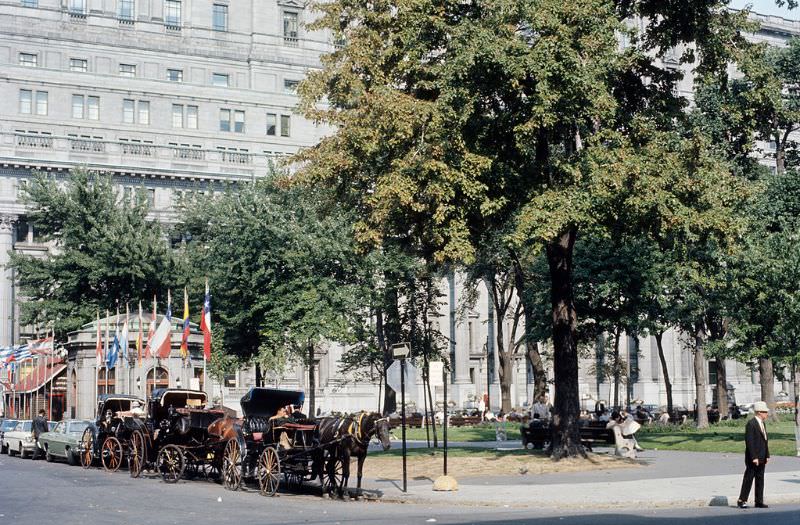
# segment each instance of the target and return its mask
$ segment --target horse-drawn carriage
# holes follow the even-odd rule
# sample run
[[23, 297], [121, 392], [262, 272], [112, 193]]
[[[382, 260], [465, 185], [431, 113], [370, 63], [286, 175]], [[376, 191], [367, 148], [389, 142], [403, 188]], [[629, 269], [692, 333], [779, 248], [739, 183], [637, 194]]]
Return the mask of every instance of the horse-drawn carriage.
[[106, 394], [99, 397], [95, 421], [84, 430], [80, 443], [80, 453], [81, 463], [84, 468], [89, 468], [95, 459], [99, 459], [104, 468], [108, 471], [115, 471], [119, 469], [132, 446], [136, 446], [135, 441], [135, 434], [142, 424], [137, 420], [137, 416], [144, 413], [142, 408], [145, 402], [140, 398], [135, 396], [118, 394]]

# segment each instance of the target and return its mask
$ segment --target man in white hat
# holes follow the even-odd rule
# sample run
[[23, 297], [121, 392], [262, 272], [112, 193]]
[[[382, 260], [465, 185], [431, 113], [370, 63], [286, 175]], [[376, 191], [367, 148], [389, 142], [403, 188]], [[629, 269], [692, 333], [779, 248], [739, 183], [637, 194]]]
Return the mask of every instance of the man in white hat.
[[756, 415], [746, 424], [745, 439], [746, 444], [745, 459], [746, 468], [740, 494], [737, 504], [739, 508], [747, 508], [747, 503], [752, 485], [755, 479], [755, 508], [769, 508], [764, 502], [763, 494], [764, 490], [764, 477], [765, 467], [770, 457], [768, 445], [768, 440], [765, 423], [770, 410], [764, 401], [755, 402], [753, 409]]

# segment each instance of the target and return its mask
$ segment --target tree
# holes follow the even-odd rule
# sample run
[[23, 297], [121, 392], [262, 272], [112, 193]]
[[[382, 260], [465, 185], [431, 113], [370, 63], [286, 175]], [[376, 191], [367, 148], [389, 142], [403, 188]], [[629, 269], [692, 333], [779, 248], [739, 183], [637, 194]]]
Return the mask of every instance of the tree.
[[165, 242], [161, 226], [155, 221], [148, 219], [149, 208], [143, 190], [131, 200], [122, 199], [110, 177], [78, 169], [71, 171], [65, 180], [37, 173], [23, 191], [22, 200], [27, 207], [27, 215], [44, 241], [51, 243], [53, 248], [45, 259], [12, 251], [10, 265], [16, 272], [22, 296], [28, 299], [20, 304], [22, 325], [56, 320], [56, 336], [62, 337], [94, 318], [98, 310], [114, 309], [129, 302], [148, 301], [156, 294], [161, 295], [174, 284], [179, 269], [178, 260]]
[[[669, 131], [682, 106], [671, 93], [677, 75], [656, 66], [654, 57], [681, 43], [694, 42], [684, 59], [699, 57], [698, 68], [725, 68], [730, 44], [743, 42], [737, 31], [746, 15], [727, 12], [722, 1], [661, 1], [597, 0], [567, 3], [554, 0], [471, 2], [444, 0], [377, 2], [341, 0], [318, 4], [321, 15], [311, 28], [331, 30], [348, 45], [323, 59], [323, 69], [310, 74], [300, 88], [302, 112], [310, 119], [335, 126], [336, 132], [297, 157], [303, 162], [300, 180], [335, 188], [339, 199], [358, 214], [357, 240], [372, 247], [400, 237], [438, 262], [471, 263], [484, 233], [501, 224], [516, 224], [515, 232], [507, 241], [510, 246], [543, 248], [549, 265], [555, 383], [553, 458], [584, 454], [579, 437], [577, 324], [572, 277], [574, 244], [579, 231], [609, 223], [609, 210], [626, 210], [629, 226], [636, 230], [727, 230], [723, 215], [730, 201], [718, 191], [733, 186], [728, 168], [706, 154], [701, 140], [676, 140]], [[623, 21], [633, 16], [645, 17], [644, 33], [638, 34]], [[621, 50], [618, 35], [626, 35], [632, 44]]]
[[244, 185], [219, 197], [202, 198], [187, 209], [185, 222], [181, 227], [192, 234], [191, 251], [192, 266], [208, 277], [215, 290], [215, 308], [228, 352], [245, 361], [254, 361], [260, 374], [261, 368], [279, 374], [289, 360], [299, 360], [307, 367], [310, 411], [315, 409], [315, 366], [317, 349], [329, 340], [348, 342], [351, 336], [346, 314], [353, 304], [353, 275], [358, 267], [350, 235], [349, 220], [344, 214], [321, 214], [314, 192], [302, 192], [285, 184], [277, 173], [271, 178]]

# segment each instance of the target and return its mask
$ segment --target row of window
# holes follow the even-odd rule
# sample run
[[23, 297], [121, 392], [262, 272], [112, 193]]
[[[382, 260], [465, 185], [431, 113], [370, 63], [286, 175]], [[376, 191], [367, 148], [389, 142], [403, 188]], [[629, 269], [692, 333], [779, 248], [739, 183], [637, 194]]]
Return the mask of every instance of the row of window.
[[[289, 45], [296, 45], [298, 39], [299, 13], [295, 11], [284, 11], [282, 17], [284, 42]], [[182, 0], [164, 0], [164, 25], [170, 29], [180, 29], [182, 22]], [[229, 6], [225, 3], [213, 3], [212, 8], [212, 30], [217, 31], [228, 31], [229, 23]], [[118, 0], [117, 18], [122, 23], [133, 23], [135, 19], [135, 0]], [[67, 9], [72, 16], [85, 17], [87, 10], [87, 0], [68, 0]], [[21, 0], [21, 5], [28, 7], [38, 7], [38, 0]]]
[[[19, 89], [19, 114], [48, 115], [49, 92], [40, 90]], [[71, 118], [99, 121], [100, 117], [100, 96], [73, 94], [71, 100]], [[150, 125], [150, 100], [122, 99], [122, 124]], [[199, 129], [199, 109], [198, 105], [172, 104], [171, 115], [172, 128]], [[219, 108], [219, 131], [238, 133], [244, 133], [246, 112], [242, 110], [227, 108]], [[291, 115], [272, 113], [266, 113], [266, 127], [265, 132], [267, 136], [291, 137]]]

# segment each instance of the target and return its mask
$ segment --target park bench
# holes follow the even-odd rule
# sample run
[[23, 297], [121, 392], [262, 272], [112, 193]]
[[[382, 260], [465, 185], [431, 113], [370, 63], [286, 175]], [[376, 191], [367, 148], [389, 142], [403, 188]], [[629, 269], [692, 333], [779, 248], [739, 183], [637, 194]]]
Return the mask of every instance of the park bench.
[[[533, 419], [529, 424], [523, 424], [520, 428], [522, 443], [523, 447], [527, 448], [528, 444], [532, 445], [534, 449], [542, 449], [551, 442], [552, 431], [549, 424], [537, 419]], [[593, 446], [597, 444], [614, 445], [614, 435], [612, 430], [606, 428], [606, 423], [590, 421], [586, 422], [581, 421], [580, 431], [581, 442], [587, 449], [591, 451]]]

